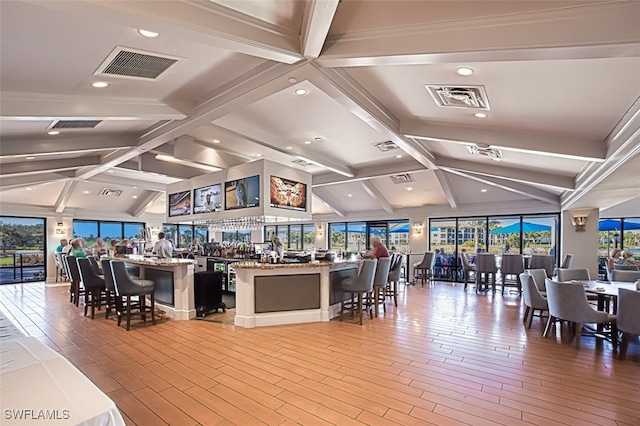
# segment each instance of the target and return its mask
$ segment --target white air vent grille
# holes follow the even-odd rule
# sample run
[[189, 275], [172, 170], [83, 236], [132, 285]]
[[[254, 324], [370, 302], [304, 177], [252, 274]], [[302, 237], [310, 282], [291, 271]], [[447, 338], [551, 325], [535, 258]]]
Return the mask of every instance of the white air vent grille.
[[305, 167], [308, 167], [314, 164], [301, 159], [295, 159], [297, 160], [292, 160], [292, 163]]
[[109, 189], [105, 188], [100, 191], [99, 196], [107, 197], [108, 196], [116, 197], [120, 197], [122, 193], [122, 190]]
[[500, 161], [502, 157], [502, 152], [498, 149], [492, 148], [488, 146], [478, 146], [474, 145], [470, 146], [467, 146], [468, 151], [472, 154], [486, 157], [496, 161]]
[[149, 80], [153, 80], [157, 79], [182, 60], [181, 58], [173, 57], [165, 55], [133, 49], [120, 47], [118, 46], [109, 55], [103, 63], [98, 68], [94, 75], [115, 76], [129, 78]]
[[390, 176], [391, 179], [394, 184], [401, 184], [405, 183], [412, 182], [414, 181], [413, 177], [409, 174], [397, 174], [399, 175], [394, 175]]
[[489, 110], [490, 109], [487, 95], [484, 86], [456, 86], [434, 85], [425, 85], [434, 100], [439, 107], [454, 108], [461, 108]]
[[101, 120], [55, 120], [49, 128], [52, 129], [83, 129], [94, 128], [103, 121]]
[[399, 148], [394, 142], [390, 141], [384, 141], [386, 142], [381, 142], [373, 144], [375, 146], [379, 149], [384, 152], [387, 152], [393, 150], [399, 149]]

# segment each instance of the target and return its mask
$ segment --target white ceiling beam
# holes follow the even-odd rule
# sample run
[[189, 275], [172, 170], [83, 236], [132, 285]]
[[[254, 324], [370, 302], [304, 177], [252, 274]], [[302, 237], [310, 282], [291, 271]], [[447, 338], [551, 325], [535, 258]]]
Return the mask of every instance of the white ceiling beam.
[[227, 114], [232, 111], [257, 101], [268, 95], [283, 89], [291, 85], [285, 76], [291, 73], [292, 67], [279, 64], [265, 64], [239, 77], [194, 109], [193, 113], [188, 118], [168, 122], [141, 136], [134, 148], [118, 153], [108, 159], [98, 166], [90, 169], [84, 170], [77, 177], [81, 179], [87, 179], [138, 156], [202, 126], [210, 123], [215, 119]]
[[119, 98], [81, 96], [70, 95], [50, 94], [15, 92], [2, 92], [0, 97], [1, 115], [2, 119], [30, 121], [78, 120], [179, 120], [186, 117], [183, 113], [164, 103], [156, 100], [119, 97]]
[[[144, 153], [139, 158], [139, 170], [152, 173], [156, 173], [172, 177], [183, 179], [189, 179], [203, 174], [210, 173], [204, 170], [180, 164], [157, 160], [154, 154], [150, 153]], [[124, 168], [125, 164], [122, 165]]]
[[132, 136], [66, 136], [58, 135], [54, 137], [40, 138], [15, 138], [7, 139], [3, 138], [2, 143], [2, 148], [0, 152], [0, 158], [28, 156], [48, 156], [54, 154], [90, 152], [105, 150], [110, 150], [122, 148], [127, 148], [135, 145], [136, 139]]
[[552, 194], [534, 187], [520, 183], [487, 176], [476, 175], [471, 173], [461, 172], [457, 170], [448, 170], [448, 173], [452, 173], [457, 175], [486, 185], [504, 190], [520, 195], [535, 199], [559, 207], [560, 199], [559, 195]]
[[[141, 179], [139, 180], [128, 178], [125, 178], [127, 186], [133, 187], [136, 186], [136, 187], [150, 191], [161, 191], [161, 192], [166, 190], [166, 184], [162, 183], [153, 182]], [[102, 174], [93, 177], [87, 180], [87, 181], [99, 183], [109, 185], [123, 185], [123, 178], [116, 175], [106, 174]]]
[[302, 56], [310, 60], [317, 58], [320, 54], [323, 47], [340, 0], [306, 0], [303, 15], [301, 35]]
[[161, 197], [165, 195], [165, 192], [155, 191], [146, 191], [148, 192], [145, 197], [141, 199], [137, 199], [132, 209], [129, 213], [134, 217], [139, 217], [157, 200]]
[[352, 34], [337, 34], [328, 38], [326, 47], [317, 62], [324, 67], [337, 67], [426, 64], [504, 61], [558, 60], [625, 57], [637, 57], [640, 53], [640, 34], [637, 30], [640, 2], [609, 2], [598, 4], [571, 6], [553, 10], [546, 10], [474, 19], [471, 25], [468, 20], [440, 22], [356, 32]]
[[213, 167], [224, 169], [248, 162], [243, 158], [215, 149], [215, 147], [205, 142], [198, 141], [188, 136], [183, 136], [175, 140], [173, 148], [173, 156], [179, 159], [191, 161], [200, 164]]
[[79, 168], [99, 164], [100, 162], [100, 156], [84, 156], [82, 157], [70, 158], [51, 160], [41, 160], [39, 161], [33, 160], [14, 163], [3, 164], [0, 169], [0, 173], [2, 176], [11, 175], [45, 173]]
[[408, 174], [426, 170], [422, 165], [416, 162], [409, 163], [405, 161], [391, 165], [387, 165], [365, 168], [356, 171], [354, 177], [348, 178], [341, 176], [337, 176], [334, 174], [325, 174], [312, 176], [312, 187], [319, 187], [350, 182], [359, 181], [376, 178], [391, 176], [399, 174]]
[[66, 181], [64, 186], [57, 200], [54, 205], [55, 213], [61, 213], [65, 210], [66, 206], [74, 191], [78, 184], [78, 181], [71, 179]]
[[606, 145], [602, 141], [570, 138], [511, 131], [446, 126], [431, 124], [420, 121], [401, 122], [400, 130], [407, 137], [429, 141], [461, 143], [469, 145], [484, 144], [504, 150], [588, 161], [604, 161], [606, 157]]
[[394, 214], [394, 208], [378, 189], [370, 182], [366, 180], [359, 181], [360, 182], [365, 191], [375, 200], [377, 201], [386, 212], [390, 214]]
[[185, 39], [206, 45], [282, 63], [291, 64], [301, 60], [299, 35], [258, 19], [208, 1], [107, 1], [98, 0], [94, 1], [52, 2], [29, 1], [34, 5], [46, 7], [81, 16], [100, 16], [100, 19], [132, 28], [150, 28], [164, 36]]
[[440, 169], [434, 171], [436, 177], [442, 188], [451, 209], [457, 209], [459, 204], [458, 199], [453, 190], [453, 187], [448, 178], [447, 174]]
[[74, 172], [72, 171], [62, 171], [64, 172], [50, 173], [44, 173], [28, 175], [19, 175], [7, 177], [0, 177], [0, 191], [18, 188], [27, 187], [33, 185], [52, 182], [60, 180], [73, 178]]
[[469, 172], [481, 175], [500, 178], [502, 179], [526, 183], [532, 183], [567, 190], [574, 190], [575, 186], [574, 179], [564, 176], [554, 175], [542, 172], [524, 170], [506, 166], [491, 161], [492, 164], [486, 164], [459, 160], [448, 158], [443, 158], [438, 161], [440, 168], [449, 171], [457, 170], [458, 171]]
[[315, 197], [326, 206], [332, 210], [336, 214], [341, 217], [345, 217], [345, 212], [335, 207], [331, 204], [326, 201], [321, 197], [314, 193], [313, 196]]

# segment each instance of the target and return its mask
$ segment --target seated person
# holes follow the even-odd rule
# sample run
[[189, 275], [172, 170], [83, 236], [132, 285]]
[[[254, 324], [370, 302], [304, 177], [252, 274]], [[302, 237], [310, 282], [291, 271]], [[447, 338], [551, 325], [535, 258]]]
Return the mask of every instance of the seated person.
[[381, 242], [380, 237], [372, 237], [371, 240], [372, 248], [363, 255], [364, 258], [374, 258], [378, 259], [382, 257], [390, 257], [389, 253], [387, 249]]
[[187, 250], [192, 251], [200, 252], [202, 250], [202, 246], [197, 238], [193, 239], [192, 243], [187, 246]]
[[72, 249], [70, 250], [69, 255], [74, 256], [78, 258], [86, 258], [86, 256], [83, 249], [82, 250], [81, 242], [79, 239], [76, 239], [72, 240], [71, 245]]

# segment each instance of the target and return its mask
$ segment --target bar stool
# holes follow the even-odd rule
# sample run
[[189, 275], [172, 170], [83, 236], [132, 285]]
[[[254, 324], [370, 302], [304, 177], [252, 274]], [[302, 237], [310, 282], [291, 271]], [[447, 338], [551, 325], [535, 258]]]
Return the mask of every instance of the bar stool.
[[[428, 281], [434, 279], [434, 270], [436, 258], [434, 252], [425, 252], [424, 256], [422, 261], [413, 265], [414, 269], [414, 282], [419, 276], [422, 282], [423, 287], [426, 279], [428, 283]], [[418, 276], [418, 271], [420, 273]]]
[[378, 259], [378, 262], [374, 279], [374, 297], [373, 299], [376, 318], [378, 315], [378, 306], [381, 302], [384, 312], [386, 312], [385, 299], [385, 288], [388, 282], [389, 273], [392, 259], [391, 257], [383, 257]]
[[105, 280], [95, 273], [89, 259], [85, 258], [78, 258], [77, 261], [80, 274], [85, 290], [84, 316], [87, 316], [88, 308], [91, 305], [91, 319], [94, 319], [95, 315], [95, 308], [99, 309], [102, 304], [103, 298], [105, 291]]
[[398, 296], [398, 287], [401, 277], [405, 261], [405, 256], [401, 254], [396, 254], [391, 266], [386, 287], [385, 288], [384, 297], [393, 297], [394, 303], [396, 308], [398, 306], [397, 302]]
[[552, 278], [554, 271], [554, 257], [550, 255], [532, 255], [531, 261], [528, 269], [545, 269], [548, 278]]
[[[144, 323], [146, 319], [147, 314], [151, 313], [152, 322], [155, 326], [155, 302], [154, 298], [155, 284], [152, 280], [135, 280], [130, 277], [126, 269], [125, 262], [121, 261], [111, 261], [111, 270], [117, 297], [119, 299], [118, 304], [123, 308], [117, 311], [118, 326], [120, 326], [123, 314], [126, 318], [126, 330], [130, 331], [130, 322], [132, 315], [140, 315]], [[132, 297], [139, 297], [139, 304], [132, 303]], [[146, 306], [146, 296], [150, 296], [150, 306]]]
[[[493, 292], [495, 292], [495, 287], [496, 283], [495, 281], [497, 270], [495, 256], [493, 253], [479, 253], [476, 257], [476, 293], [480, 290], [484, 291], [488, 289], [489, 283], [491, 282]], [[483, 289], [479, 289], [482, 285]]]
[[86, 301], [86, 293], [83, 285], [82, 280], [78, 266], [76, 257], [69, 255], [63, 258], [65, 263], [66, 263], [71, 281], [71, 285], [70, 289], [71, 295], [71, 301], [77, 308], [79, 305], [79, 300], [81, 296], [85, 296], [85, 303]]
[[[523, 256], [519, 254], [504, 254], [502, 257], [501, 269], [502, 281], [502, 295], [504, 295], [504, 290], [506, 286], [517, 287], [519, 296], [522, 292], [522, 285], [520, 279], [520, 274], [524, 272], [524, 267]], [[508, 281], [508, 275], [515, 276], [515, 280]]]
[[105, 314], [105, 319], [108, 319], [110, 313], [112, 308], [114, 308], [115, 312], [121, 311], [121, 307], [118, 303], [120, 299], [116, 296], [115, 284], [111, 267], [110, 260], [106, 259], [103, 259], [100, 261], [102, 268], [105, 284], [106, 305]]
[[[365, 259], [357, 276], [343, 279], [341, 283], [341, 293], [340, 298], [341, 302], [340, 319], [342, 322], [346, 304], [351, 308], [352, 317], [356, 308], [359, 314], [360, 324], [363, 325], [363, 303], [365, 303], [368, 311], [370, 307], [368, 300], [372, 292], [377, 264], [377, 259]], [[350, 302], [345, 304], [345, 293], [351, 293]], [[372, 311], [369, 316], [373, 319]]]
[[[470, 273], [475, 273], [475, 265], [471, 264], [466, 254], [467, 253], [462, 253], [458, 256], [460, 256], [460, 261], [462, 266], [463, 274], [464, 289], [466, 292], [468, 284]], [[473, 281], [475, 283], [475, 276]]]

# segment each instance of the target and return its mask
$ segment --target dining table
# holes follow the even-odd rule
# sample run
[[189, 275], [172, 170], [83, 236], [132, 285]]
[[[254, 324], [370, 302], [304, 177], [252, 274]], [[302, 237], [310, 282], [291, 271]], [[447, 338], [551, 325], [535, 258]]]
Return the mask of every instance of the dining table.
[[608, 300], [613, 301], [612, 305], [611, 313], [615, 314], [617, 311], [617, 298], [619, 293], [619, 289], [623, 288], [632, 290], [636, 290], [634, 283], [629, 282], [596, 280], [578, 281], [584, 285], [586, 293], [594, 294], [597, 295], [597, 309], [601, 311], [607, 310], [606, 305]]

